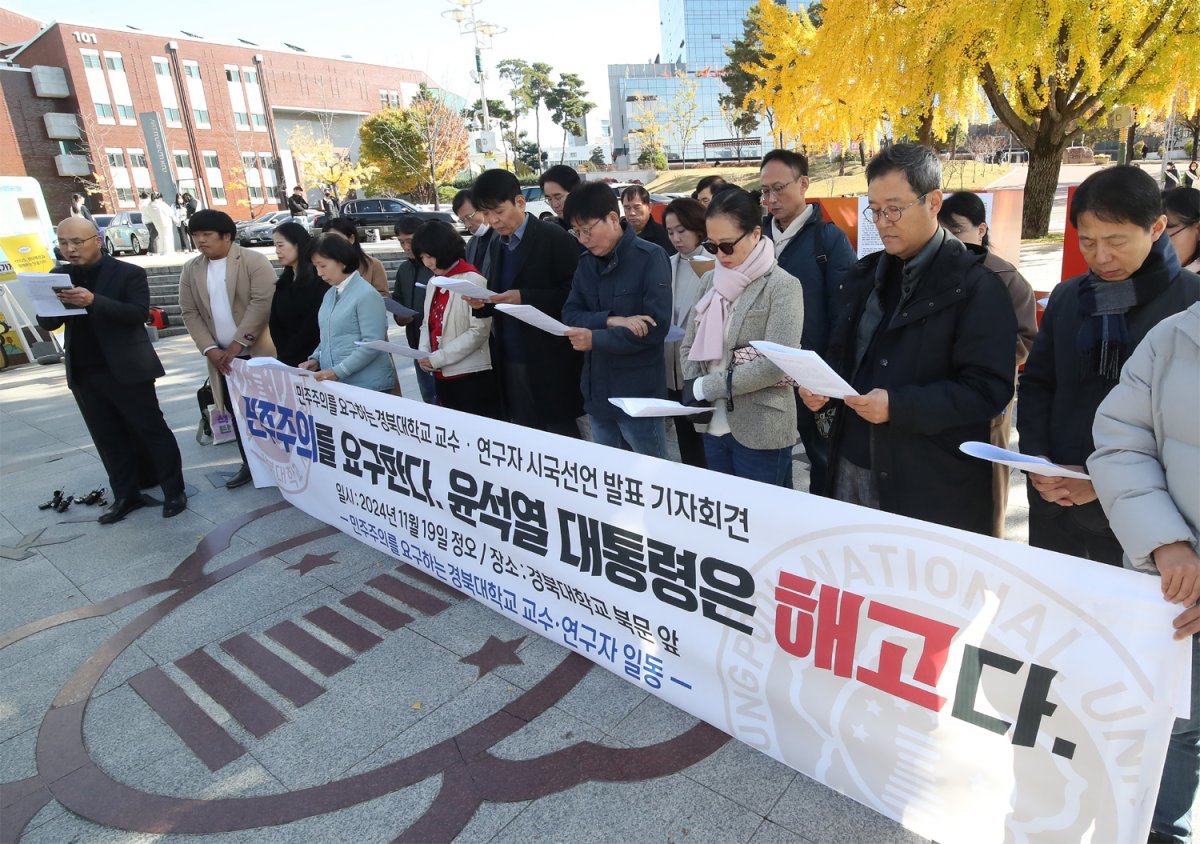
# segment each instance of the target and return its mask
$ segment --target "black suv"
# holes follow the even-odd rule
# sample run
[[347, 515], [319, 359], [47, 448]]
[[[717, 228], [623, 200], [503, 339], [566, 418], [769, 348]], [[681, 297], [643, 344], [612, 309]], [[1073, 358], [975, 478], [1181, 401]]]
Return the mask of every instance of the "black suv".
[[360, 240], [369, 240], [368, 230], [377, 229], [382, 238], [394, 237], [394, 227], [397, 221], [403, 217], [411, 215], [422, 221], [437, 220], [448, 222], [461, 232], [466, 231], [453, 214], [448, 211], [423, 211], [405, 200], [396, 198], [381, 197], [348, 201], [342, 205], [339, 215], [355, 222]]

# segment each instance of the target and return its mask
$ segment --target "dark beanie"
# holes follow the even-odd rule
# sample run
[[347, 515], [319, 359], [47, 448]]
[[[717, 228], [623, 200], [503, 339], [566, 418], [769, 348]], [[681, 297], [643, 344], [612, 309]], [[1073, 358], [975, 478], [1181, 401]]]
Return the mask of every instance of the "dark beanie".
[[237, 230], [234, 222], [228, 214], [220, 211], [209, 209], [204, 209], [196, 212], [191, 216], [188, 222], [188, 232], [194, 234], [200, 232], [211, 232], [236, 236]]

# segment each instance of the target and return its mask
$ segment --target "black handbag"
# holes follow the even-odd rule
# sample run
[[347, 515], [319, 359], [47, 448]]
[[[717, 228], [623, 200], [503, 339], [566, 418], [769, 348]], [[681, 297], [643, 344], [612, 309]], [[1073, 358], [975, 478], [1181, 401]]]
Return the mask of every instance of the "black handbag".
[[[203, 385], [197, 392], [197, 401], [199, 406], [201, 423], [200, 431], [211, 440], [212, 432], [208, 416], [208, 408], [215, 403], [214, 395], [209, 379], [206, 379]], [[198, 430], [198, 440], [200, 436], [200, 432]]]

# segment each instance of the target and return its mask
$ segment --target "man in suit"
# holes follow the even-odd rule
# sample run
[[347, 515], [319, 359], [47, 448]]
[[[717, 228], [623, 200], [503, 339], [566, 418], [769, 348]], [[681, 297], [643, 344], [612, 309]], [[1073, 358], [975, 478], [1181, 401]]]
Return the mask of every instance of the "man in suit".
[[465, 260], [480, 270], [480, 265], [491, 241], [495, 237], [495, 233], [483, 220], [483, 215], [476, 209], [471, 200], [471, 191], [467, 188], [458, 192], [452, 201], [452, 210], [458, 219], [468, 231], [470, 238], [466, 246]]
[[577, 419], [583, 412], [580, 390], [581, 356], [574, 354], [568, 341], [494, 310], [496, 304], [528, 304], [559, 320], [579, 259], [579, 244], [556, 224], [541, 222], [525, 211], [525, 201], [515, 174], [495, 168], [480, 175], [472, 189], [472, 203], [496, 234], [479, 267], [494, 295], [490, 302], [470, 301], [478, 317], [495, 317], [492, 326], [492, 361], [500, 379], [507, 419], [513, 423], [576, 438], [580, 437]]
[[[264, 256], [233, 244], [236, 228], [232, 219], [223, 212], [205, 209], [194, 213], [189, 222], [189, 230], [200, 254], [185, 265], [181, 273], [179, 298], [183, 320], [193, 340], [208, 362], [216, 406], [233, 412], [226, 399], [228, 392], [226, 379], [233, 359], [274, 354], [267, 327], [276, 280], [275, 270]], [[242, 462], [240, 469], [226, 484], [227, 489], [238, 488], [251, 480], [239, 429], [234, 427]]]
[[58, 225], [57, 244], [69, 264], [54, 270], [71, 278], [57, 296], [66, 307], [86, 309], [87, 314], [56, 318], [38, 317], [40, 326], [51, 331], [65, 324], [66, 377], [108, 475], [115, 503], [98, 518], [101, 524], [114, 524], [145, 504], [139, 492], [138, 455], [143, 447], [149, 454], [164, 495], [163, 518], [174, 517], [186, 508], [181, 455], [174, 435], [164, 420], [153, 382], [165, 373], [144, 327], [150, 303], [146, 271], [103, 254], [98, 230], [91, 220], [72, 216]]

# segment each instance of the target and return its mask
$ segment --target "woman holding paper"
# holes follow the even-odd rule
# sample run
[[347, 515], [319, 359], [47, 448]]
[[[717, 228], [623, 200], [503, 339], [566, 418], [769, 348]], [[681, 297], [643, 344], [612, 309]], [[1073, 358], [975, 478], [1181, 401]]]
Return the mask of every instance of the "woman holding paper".
[[799, 280], [777, 267], [771, 242], [762, 238], [760, 208], [746, 191], [734, 188], [715, 194], [707, 210], [705, 250], [717, 256], [717, 267], [703, 276], [703, 287], [680, 349], [683, 356], [683, 403], [694, 406], [712, 403], [713, 414], [702, 439], [709, 469], [780, 486], [791, 486], [791, 451], [797, 439], [794, 392], [780, 370], [749, 344], [762, 339], [791, 347], [799, 347], [803, 325], [803, 293]]
[[[707, 236], [705, 225], [705, 208], [697, 199], [681, 198], [671, 202], [664, 212], [663, 223], [676, 254], [669, 256], [672, 282], [672, 326], [685, 331], [704, 286], [702, 276], [714, 267], [715, 261], [700, 245]], [[692, 420], [686, 417], [675, 417], [674, 422], [681, 458], [685, 464], [706, 468], [703, 441]], [[667, 388], [669, 399], [680, 402], [684, 380], [680, 341], [665, 342]]]
[[386, 340], [388, 322], [386, 309], [377, 291], [357, 272], [358, 258], [352, 245], [343, 237], [324, 235], [316, 241], [312, 262], [319, 277], [329, 285], [318, 313], [320, 342], [301, 367], [316, 372], [316, 381], [333, 380], [373, 390], [390, 391], [394, 388], [395, 378], [390, 356], [382, 352], [356, 345], [356, 341]]
[[276, 348], [276, 358], [289, 366], [298, 366], [308, 359], [309, 353], [320, 343], [320, 330], [318, 324], [318, 313], [328, 289], [317, 276], [311, 260], [312, 237], [303, 226], [294, 222], [285, 222], [274, 230], [273, 237], [276, 254], [283, 267], [272, 300], [269, 324], [271, 336]]
[[499, 392], [491, 362], [489, 339], [491, 328], [491, 317], [476, 317], [466, 299], [461, 295], [437, 284], [442, 279], [466, 280], [485, 288], [487, 282], [472, 265], [465, 261], [465, 246], [463, 240], [450, 224], [440, 221], [425, 222], [415, 233], [412, 242], [412, 253], [434, 274], [433, 291], [425, 296], [419, 347], [430, 355], [417, 363], [436, 378], [438, 403], [447, 408], [495, 419], [501, 418]]

